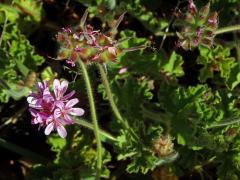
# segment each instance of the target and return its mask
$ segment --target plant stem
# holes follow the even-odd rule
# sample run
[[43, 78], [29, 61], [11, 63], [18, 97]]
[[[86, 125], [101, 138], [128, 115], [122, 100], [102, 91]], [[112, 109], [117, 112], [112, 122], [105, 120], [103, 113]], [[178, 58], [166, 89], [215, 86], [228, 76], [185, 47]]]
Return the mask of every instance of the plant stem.
[[79, 59], [78, 58], [78, 62], [81, 68], [83, 75], [87, 91], [90, 107], [92, 121], [93, 123], [93, 127], [96, 140], [97, 144], [97, 163], [96, 178], [97, 180], [101, 178], [100, 177], [102, 166], [102, 147], [100, 135], [98, 124], [98, 122], [97, 118], [95, 105], [94, 100], [94, 98], [91, 85], [89, 76], [86, 68], [84, 63]]
[[234, 26], [230, 26], [218, 29], [215, 33], [216, 35], [225, 33], [235, 31], [240, 31], [240, 25], [232, 25]]
[[2, 31], [0, 38], [0, 46], [1, 46], [3, 38], [5, 32], [8, 19], [7, 15], [5, 11], [3, 11], [5, 15], [5, 18], [3, 26]]
[[[81, 119], [77, 118], [79, 119], [75, 119], [75, 123], [82, 126], [92, 130], [94, 130], [94, 128], [93, 124], [90, 123], [85, 120]], [[117, 141], [117, 139], [113, 136], [107, 132], [103, 130], [99, 129], [99, 132], [101, 136], [106, 138], [112, 141]]]
[[222, 127], [234, 124], [240, 123], [240, 119], [236, 119], [236, 120], [221, 122], [223, 123], [214, 124], [210, 126], [206, 127], [206, 129], [210, 129], [215, 128]]
[[123, 119], [123, 118], [120, 113], [117, 106], [114, 101], [113, 95], [111, 91], [111, 90], [106, 73], [105, 72], [103, 65], [99, 64], [98, 65], [98, 66], [102, 80], [104, 86], [106, 91], [107, 96], [113, 111], [115, 115], [119, 121], [123, 126], [126, 130], [128, 130], [131, 134], [136, 140], [139, 139], [137, 135], [135, 133], [130, 127], [127, 121]]

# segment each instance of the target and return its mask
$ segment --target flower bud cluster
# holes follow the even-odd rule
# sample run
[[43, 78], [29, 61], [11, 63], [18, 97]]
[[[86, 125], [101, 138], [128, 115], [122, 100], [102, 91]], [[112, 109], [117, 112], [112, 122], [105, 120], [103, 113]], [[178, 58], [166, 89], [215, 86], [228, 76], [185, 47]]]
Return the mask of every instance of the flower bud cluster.
[[180, 20], [180, 25], [184, 26], [183, 27], [181, 31], [177, 33], [177, 34], [179, 38], [179, 46], [186, 50], [188, 50], [196, 47], [200, 44], [209, 48], [212, 47], [215, 34], [216, 31], [218, 27], [218, 13], [216, 12], [210, 13], [210, 2], [199, 10], [196, 7], [196, 6], [192, 0], [189, 0], [189, 3], [188, 10], [185, 15], [183, 20]]
[[59, 32], [56, 36], [56, 38], [60, 45], [60, 49], [58, 55], [58, 59], [66, 59], [68, 64], [72, 65], [70, 66], [75, 66], [75, 62], [77, 61], [77, 58], [80, 58], [83, 62], [88, 63], [96, 62], [101, 63], [106, 63], [110, 61], [115, 61], [117, 56], [121, 51], [121, 49], [117, 47], [116, 42], [110, 37], [98, 31], [93, 30], [93, 26], [87, 25], [82, 28], [80, 27], [73, 32], [73, 30], [69, 28], [63, 28], [61, 32]]

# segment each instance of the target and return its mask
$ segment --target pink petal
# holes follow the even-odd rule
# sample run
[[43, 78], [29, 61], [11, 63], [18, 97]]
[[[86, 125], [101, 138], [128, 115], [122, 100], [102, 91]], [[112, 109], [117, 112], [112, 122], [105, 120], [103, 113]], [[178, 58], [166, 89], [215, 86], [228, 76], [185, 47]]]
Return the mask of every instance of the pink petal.
[[38, 82], [37, 85], [38, 90], [41, 92], [44, 90], [44, 85], [40, 82]]
[[63, 127], [65, 126], [59, 125], [57, 127], [57, 131], [60, 136], [60, 137], [65, 138], [67, 136], [67, 132], [65, 128]]
[[64, 102], [62, 101], [56, 101], [55, 104], [58, 108], [63, 109], [64, 109]]
[[36, 104], [37, 99], [35, 97], [29, 96], [31, 97], [27, 97], [27, 102], [30, 104]]
[[114, 47], [108, 47], [108, 51], [109, 53], [114, 55], [114, 56], [118, 55], [116, 53], [116, 48]]
[[41, 109], [42, 108], [41, 105], [41, 99], [39, 99], [32, 97], [28, 97], [27, 100], [29, 104], [29, 107], [36, 109]]
[[83, 115], [85, 111], [81, 108], [71, 108], [69, 114], [76, 116], [82, 116]]
[[61, 99], [65, 101], [66, 100], [67, 100], [72, 97], [75, 93], [75, 91], [72, 91], [66, 95]]
[[53, 84], [53, 88], [56, 99], [59, 95], [60, 83], [61, 82], [57, 79], [54, 79]]
[[58, 108], [54, 110], [54, 117], [55, 119], [60, 117], [62, 114], [61, 109]]
[[124, 67], [125, 68], [121, 68], [118, 73], [121, 74], [122, 74], [128, 71], [128, 68]]
[[36, 117], [37, 113], [37, 111], [31, 108], [29, 108], [29, 112], [30, 112], [32, 116]]
[[39, 123], [36, 117], [34, 118], [33, 118], [31, 123], [34, 124], [38, 124]]
[[54, 117], [52, 116], [54, 115], [51, 115], [45, 118], [46, 125], [47, 124], [53, 122]]
[[52, 121], [51, 123], [47, 125], [47, 128], [46, 126], [44, 133], [46, 134], [44, 135], [48, 135], [53, 131], [54, 127], [54, 123]]
[[52, 96], [49, 90], [49, 88], [45, 88], [47, 89], [44, 89], [43, 94], [43, 98], [44, 96], [48, 97]]
[[68, 109], [72, 108], [73, 106], [79, 102], [80, 101], [76, 98], [72, 99], [66, 103], [65, 108]]
[[73, 124], [74, 122], [72, 118], [67, 114], [65, 114], [63, 119], [61, 120], [63, 120], [65, 124]]
[[68, 82], [64, 80], [64, 81], [61, 82], [61, 88], [60, 93], [62, 97], [63, 95], [66, 91], [68, 87]]

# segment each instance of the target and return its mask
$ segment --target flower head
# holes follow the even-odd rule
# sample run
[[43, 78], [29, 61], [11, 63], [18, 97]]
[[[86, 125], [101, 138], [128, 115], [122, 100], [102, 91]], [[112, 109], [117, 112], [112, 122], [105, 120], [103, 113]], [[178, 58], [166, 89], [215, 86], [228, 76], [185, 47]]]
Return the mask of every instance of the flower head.
[[211, 13], [210, 10], [210, 3], [209, 3], [204, 6], [199, 10], [196, 7], [193, 1], [194, 0], [190, 0], [188, 1], [189, 3], [188, 10], [185, 14], [185, 18], [183, 19], [179, 19], [179, 22], [180, 26], [183, 26], [181, 32], [177, 33], [179, 40], [178, 44], [184, 49], [186, 50], [190, 50], [199, 46], [200, 45], [210, 48], [212, 47], [214, 38], [218, 25], [218, 13], [216, 12]]
[[[56, 38], [60, 46], [57, 59], [66, 60], [67, 63], [73, 67], [74, 67], [77, 60], [79, 57], [84, 63], [89, 64], [95, 62], [102, 63], [115, 62], [117, 58], [125, 49], [118, 47], [122, 44], [113, 39], [114, 34], [110, 33], [107, 35], [103, 33], [98, 30], [94, 30], [94, 28], [90, 25], [84, 25], [88, 14], [86, 10], [81, 20], [80, 25], [77, 29], [73, 30], [69, 28], [62, 28], [62, 31], [58, 32]], [[116, 31], [118, 26], [123, 19], [124, 14], [119, 17], [115, 26], [110, 32]]]
[[63, 138], [65, 138], [67, 134], [66, 130], [64, 126], [69, 125], [75, 123], [71, 116], [81, 116], [84, 114], [84, 110], [80, 108], [74, 108], [73, 106], [77, 104], [80, 101], [76, 98], [70, 99], [75, 93], [75, 91], [71, 91], [71, 92], [65, 95], [67, 91], [68, 85], [68, 81], [61, 81], [56, 78], [53, 82], [53, 94], [50, 90], [47, 82], [41, 83], [40, 81], [37, 85], [37, 89], [38, 89], [37, 93], [31, 93], [27, 99], [29, 106], [29, 110], [32, 116], [32, 124], [39, 124], [40, 127], [45, 127], [45, 134], [48, 135], [54, 130], [57, 130], [58, 134]]

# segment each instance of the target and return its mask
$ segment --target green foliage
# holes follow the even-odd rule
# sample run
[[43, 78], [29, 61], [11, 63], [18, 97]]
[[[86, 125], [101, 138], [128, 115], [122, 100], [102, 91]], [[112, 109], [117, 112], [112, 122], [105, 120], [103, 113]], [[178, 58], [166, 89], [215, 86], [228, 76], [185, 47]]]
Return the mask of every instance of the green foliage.
[[[233, 24], [239, 21], [238, 0], [232, 0], [223, 1], [217, 0], [211, 0], [210, 4], [197, 0], [193, 1], [197, 6], [203, 8], [191, 12], [184, 2], [179, 4], [180, 10], [176, 9], [168, 2], [154, 0], [150, 2], [146, 0], [90, 0], [54, 1], [14, 0], [12, 4], [0, 3], [0, 23], [1, 27], [0, 50], [0, 102], [7, 103], [0, 106], [0, 111], [7, 109], [11, 106], [18, 107], [16, 102], [8, 99], [18, 100], [27, 95], [38, 79], [52, 81], [56, 77], [70, 80], [69, 88], [76, 90], [76, 95], [81, 101], [78, 107], [84, 107], [85, 113], [84, 118], [88, 119], [91, 113], [83, 84], [82, 75], [77, 64], [75, 67], [65, 66], [64, 61], [54, 61], [49, 60], [44, 65], [44, 58], [36, 53], [35, 48], [28, 39], [30, 37], [37, 41], [42, 38], [42, 34], [50, 32], [51, 41], [56, 40], [53, 36], [63, 25], [67, 26], [78, 25], [83, 7], [88, 7], [89, 17], [87, 24], [93, 25], [93, 32], [89, 25], [87, 30], [95, 33], [99, 29], [108, 36], [102, 36], [102, 57], [107, 59], [110, 54], [114, 55], [114, 61], [104, 61], [105, 68], [112, 95], [123, 122], [111, 109], [112, 104], [108, 102], [108, 94], [106, 90], [94, 63], [89, 63], [88, 69], [91, 79], [98, 116], [103, 150], [103, 167], [101, 171], [101, 178], [108, 179], [136, 179], [150, 177], [152, 173], [164, 167], [171, 169], [173, 174], [183, 179], [189, 179], [193, 174], [207, 180], [209, 172], [213, 179], [228, 180], [240, 179], [240, 127], [240, 105], [239, 85], [240, 81], [239, 64], [240, 50], [236, 32], [231, 35], [219, 35], [218, 23], [222, 28], [227, 24]], [[27, 178], [45, 180], [49, 179], [58, 180], [94, 179], [96, 175], [97, 146], [92, 130], [94, 125], [87, 120], [80, 120], [77, 125], [71, 126], [67, 129], [68, 135], [65, 140], [55, 135], [48, 136], [46, 141], [50, 148], [52, 155], [48, 157], [49, 161], [45, 164], [34, 164]], [[80, 31], [86, 36], [81, 40], [65, 29], [68, 38], [64, 47], [65, 58], [69, 58], [69, 52], [76, 51], [74, 58], [78, 59], [80, 52], [86, 63], [91, 56], [100, 53], [87, 51], [82, 52], [80, 44], [78, 50], [69, 48], [68, 39], [88, 45], [91, 34], [84, 34], [84, 29]], [[125, 12], [125, 16], [118, 29], [114, 29], [118, 24], [117, 18]], [[107, 51], [109, 44], [118, 49], [121, 53]], [[58, 52], [50, 52], [42, 47], [38, 46], [43, 54], [54, 54]], [[176, 46], [177, 41], [181, 43], [182, 49]], [[78, 128], [79, 124], [88, 129]], [[49, 12], [44, 14], [44, 7]], [[26, 115], [19, 115], [25, 120]], [[187, 51], [197, 47], [195, 51]], [[184, 18], [181, 13], [186, 11]], [[43, 15], [47, 16], [42, 22]], [[110, 32], [103, 32], [110, 28]], [[60, 40], [66, 36], [59, 36]], [[164, 175], [160, 174], [162, 180]]]
[[224, 79], [226, 86], [232, 89], [237, 86], [240, 82], [239, 77], [240, 76], [238, 72], [239, 66], [234, 57], [230, 57], [230, 49], [228, 48], [224, 48], [220, 45], [217, 46], [217, 47], [212, 50], [210, 50], [204, 47], [199, 48], [200, 52], [200, 56], [198, 57], [197, 62], [198, 64], [202, 64], [203, 66], [200, 71], [199, 81], [204, 82], [210, 78], [215, 79], [214, 74], [218, 73], [218, 77], [219, 76], [223, 79]]
[[[33, 85], [28, 83], [29, 79], [35, 79], [30, 75], [37, 71], [37, 67], [41, 65], [44, 61], [43, 57], [36, 54], [35, 49], [30, 43], [25, 35], [21, 31], [19, 28], [23, 25], [26, 29], [25, 23], [30, 24], [29, 22], [39, 22], [41, 18], [40, 12], [42, 7], [41, 4], [34, 1], [14, 1], [12, 5], [0, 4], [0, 12], [5, 12], [0, 15], [2, 19], [6, 19], [0, 23], [3, 27], [3, 31], [1, 35], [2, 40], [0, 45], [1, 47], [0, 52], [1, 50], [0, 56], [1, 60], [0, 67], [0, 102], [8, 102], [9, 98], [11, 97], [17, 100], [24, 96], [28, 95], [29, 92]], [[6, 24], [5, 20], [9, 21]], [[21, 16], [24, 12], [25, 14]]]
[[16, 25], [9, 24], [6, 28], [3, 38], [1, 52], [1, 59], [2, 61], [0, 65], [1, 82], [0, 93], [0, 102], [7, 102], [9, 99], [9, 97], [13, 97], [14, 99], [18, 99], [22, 97], [27, 95], [31, 87], [26, 86], [26, 81], [31, 71], [37, 71], [37, 66], [41, 65], [44, 61], [43, 57], [36, 54], [34, 49], [26, 38], [19, 30]]
[[[93, 136], [88, 136], [84, 135], [84, 131], [80, 131], [76, 126], [75, 128], [68, 129], [69, 131], [67, 139], [63, 139], [58, 136], [54, 135], [48, 138], [48, 142], [51, 146], [52, 151], [56, 153], [53, 163], [49, 163], [46, 169], [46, 165], [39, 164], [34, 166], [31, 173], [28, 178], [31, 179], [46, 179], [50, 178], [54, 180], [61, 179], [61, 180], [78, 179], [94, 179], [95, 175], [96, 159], [96, 150], [93, 148], [94, 144]], [[108, 163], [111, 159], [110, 155], [107, 151], [103, 151], [103, 160], [104, 164]], [[109, 178], [109, 171], [105, 166], [101, 174], [101, 178]]]

